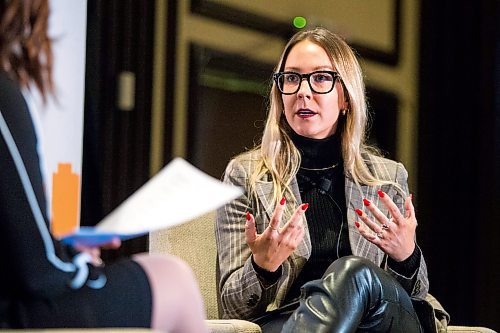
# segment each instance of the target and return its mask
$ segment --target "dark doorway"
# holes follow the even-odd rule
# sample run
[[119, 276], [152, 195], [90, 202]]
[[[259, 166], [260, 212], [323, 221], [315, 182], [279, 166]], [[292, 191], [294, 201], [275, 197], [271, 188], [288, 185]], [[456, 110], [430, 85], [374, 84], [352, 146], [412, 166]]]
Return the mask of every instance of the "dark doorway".
[[190, 55], [190, 76], [189, 97], [188, 160], [199, 168], [216, 178], [221, 178], [227, 164], [232, 157], [254, 146], [260, 138], [263, 129], [266, 116], [266, 103], [273, 66], [230, 54], [192, 45]]
[[[150, 134], [154, 19], [154, 1], [110, 0], [87, 0], [87, 41], [85, 93], [83, 168], [81, 216], [81, 225], [95, 225], [149, 179]], [[122, 72], [130, 73], [135, 77], [134, 104], [132, 109], [125, 111], [120, 109], [116, 103], [119, 79]], [[113, 258], [147, 250], [147, 237], [141, 237], [125, 242], [118, 252], [106, 253], [104, 257]]]

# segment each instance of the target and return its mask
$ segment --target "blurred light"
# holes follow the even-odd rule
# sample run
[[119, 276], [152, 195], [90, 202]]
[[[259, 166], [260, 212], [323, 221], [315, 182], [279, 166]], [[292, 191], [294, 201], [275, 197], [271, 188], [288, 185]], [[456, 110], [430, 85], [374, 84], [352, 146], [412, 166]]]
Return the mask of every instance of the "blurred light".
[[298, 28], [299, 29], [304, 28], [306, 26], [307, 22], [306, 18], [305, 18], [301, 16], [298, 16], [293, 19], [293, 23], [294, 27]]

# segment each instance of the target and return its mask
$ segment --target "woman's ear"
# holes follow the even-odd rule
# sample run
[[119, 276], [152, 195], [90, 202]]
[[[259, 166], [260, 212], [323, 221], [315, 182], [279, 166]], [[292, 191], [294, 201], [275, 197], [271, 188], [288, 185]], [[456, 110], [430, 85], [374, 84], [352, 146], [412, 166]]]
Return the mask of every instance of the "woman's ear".
[[345, 116], [349, 111], [349, 102], [346, 100], [344, 100], [341, 110], [342, 117], [343, 116]]
[[345, 110], [349, 108], [349, 97], [348, 97], [346, 89], [342, 81], [341, 80], [341, 84], [337, 86], [338, 98], [339, 109], [341, 110]]

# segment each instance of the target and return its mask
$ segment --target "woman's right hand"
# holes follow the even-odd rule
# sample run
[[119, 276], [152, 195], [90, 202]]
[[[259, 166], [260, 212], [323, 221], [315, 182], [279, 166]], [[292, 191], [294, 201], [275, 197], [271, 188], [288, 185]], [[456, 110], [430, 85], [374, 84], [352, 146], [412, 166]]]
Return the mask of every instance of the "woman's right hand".
[[285, 198], [283, 198], [275, 209], [271, 220], [268, 226], [262, 234], [257, 234], [254, 217], [253, 215], [247, 212], [246, 220], [246, 241], [251, 250], [255, 264], [264, 269], [271, 272], [276, 271], [287, 258], [291, 255], [303, 238], [304, 232], [303, 216], [308, 207], [307, 203], [300, 205], [296, 210], [288, 222], [281, 228], [279, 227], [285, 208]]

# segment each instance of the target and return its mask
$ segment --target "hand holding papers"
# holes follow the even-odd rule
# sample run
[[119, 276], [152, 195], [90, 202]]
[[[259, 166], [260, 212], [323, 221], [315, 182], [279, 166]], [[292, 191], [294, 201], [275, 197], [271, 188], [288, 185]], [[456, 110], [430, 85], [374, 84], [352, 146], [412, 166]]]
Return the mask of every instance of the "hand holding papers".
[[93, 228], [83, 228], [73, 234], [63, 238], [63, 242], [70, 244], [80, 244], [90, 246], [97, 246], [105, 243], [114, 237], [126, 239], [145, 234], [149, 232], [174, 226], [191, 220], [207, 212], [217, 208], [242, 194], [242, 189], [225, 184], [207, 175], [182, 159], [176, 158]]

